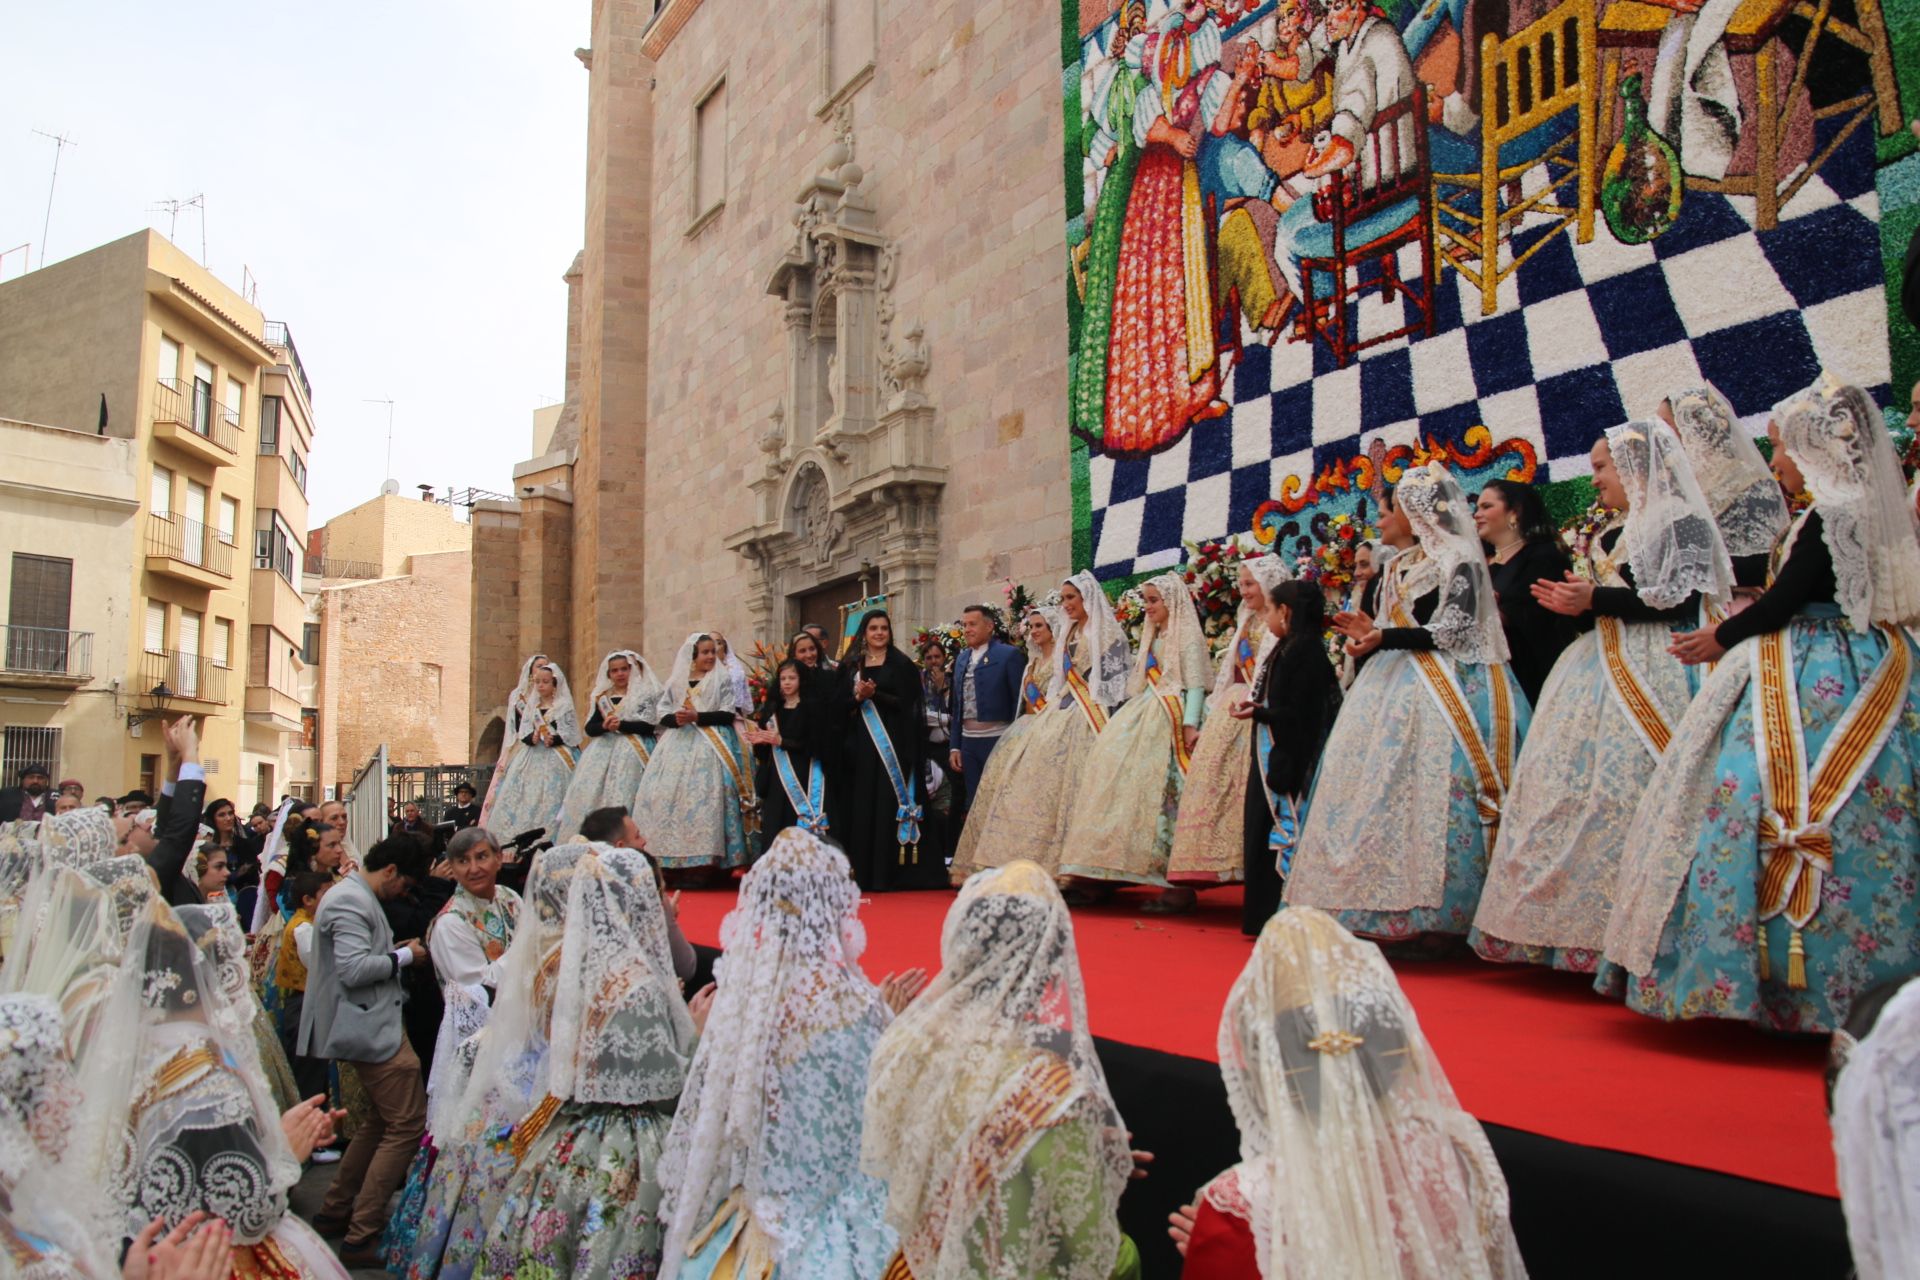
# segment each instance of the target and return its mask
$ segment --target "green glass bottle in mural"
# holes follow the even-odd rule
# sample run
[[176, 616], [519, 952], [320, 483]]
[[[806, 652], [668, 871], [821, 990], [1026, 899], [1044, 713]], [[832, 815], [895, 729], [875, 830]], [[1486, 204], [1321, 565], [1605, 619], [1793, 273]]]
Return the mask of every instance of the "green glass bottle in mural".
[[1639, 73], [1627, 75], [1619, 88], [1624, 122], [1621, 136], [1610, 152], [1602, 174], [1600, 201], [1605, 220], [1617, 241], [1636, 245], [1652, 240], [1670, 228], [1679, 216], [1683, 195], [1683, 175], [1676, 147], [1649, 126]]

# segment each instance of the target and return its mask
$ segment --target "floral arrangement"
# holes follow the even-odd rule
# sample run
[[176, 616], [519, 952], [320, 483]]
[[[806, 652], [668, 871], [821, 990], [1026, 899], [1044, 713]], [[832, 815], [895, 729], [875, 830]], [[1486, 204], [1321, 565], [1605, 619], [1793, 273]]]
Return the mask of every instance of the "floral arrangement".
[[1574, 561], [1575, 571], [1581, 577], [1590, 578], [1592, 574], [1592, 555], [1595, 541], [1621, 514], [1596, 498], [1584, 512], [1574, 520], [1562, 526], [1561, 535]]
[[1124, 591], [1114, 604], [1114, 612], [1116, 619], [1123, 628], [1131, 644], [1137, 648], [1145, 618], [1144, 598], [1138, 587], [1130, 587]]
[[919, 628], [914, 635], [913, 646], [910, 655], [918, 666], [928, 643], [936, 643], [942, 648], [950, 665], [961, 648], [965, 647], [964, 635], [959, 620], [938, 626]]
[[1300, 580], [1318, 584], [1333, 607], [1346, 597], [1352, 585], [1358, 549], [1362, 542], [1378, 539], [1375, 526], [1362, 524], [1349, 513], [1340, 513], [1314, 522], [1315, 539], [1310, 549], [1303, 550], [1296, 558], [1294, 576]]
[[769, 647], [763, 642], [757, 640], [751, 653], [743, 657], [743, 665], [747, 668], [750, 697], [756, 709], [767, 701], [769, 690], [775, 686], [775, 676], [780, 665], [789, 656], [786, 647]]
[[1258, 553], [1248, 553], [1236, 541], [1210, 541], [1186, 544], [1188, 554], [1182, 572], [1209, 642], [1217, 641], [1233, 630], [1240, 602], [1238, 572], [1240, 564]]

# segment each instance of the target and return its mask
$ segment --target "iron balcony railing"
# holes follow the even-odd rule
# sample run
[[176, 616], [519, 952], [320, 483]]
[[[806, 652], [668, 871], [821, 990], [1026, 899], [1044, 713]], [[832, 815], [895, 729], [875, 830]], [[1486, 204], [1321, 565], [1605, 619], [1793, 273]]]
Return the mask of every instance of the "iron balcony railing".
[[83, 681], [91, 678], [91, 652], [93, 633], [27, 626], [0, 625], [6, 673], [63, 677]]
[[158, 380], [154, 411], [154, 422], [178, 424], [208, 439], [229, 453], [237, 453], [239, 442], [239, 415], [223, 406], [216, 408], [210, 390], [178, 378]]
[[370, 579], [382, 576], [378, 563], [355, 560], [330, 558], [318, 555], [306, 554], [303, 563], [303, 571], [305, 575], [319, 578]]
[[309, 405], [313, 403], [313, 395], [309, 381], [289, 329], [285, 322], [267, 321], [263, 328], [263, 340], [266, 345], [284, 350], [287, 355], [289, 364], [301, 387]]
[[227, 701], [227, 668], [216, 664], [211, 657], [173, 650], [149, 650], [142, 654], [140, 682], [136, 692], [142, 698], [163, 704], [178, 700], [223, 703]]
[[178, 515], [167, 516], [151, 514], [147, 517], [146, 550], [147, 555], [162, 556], [203, 569], [223, 577], [231, 578], [233, 573], [234, 545], [223, 539], [217, 531], [197, 522]]

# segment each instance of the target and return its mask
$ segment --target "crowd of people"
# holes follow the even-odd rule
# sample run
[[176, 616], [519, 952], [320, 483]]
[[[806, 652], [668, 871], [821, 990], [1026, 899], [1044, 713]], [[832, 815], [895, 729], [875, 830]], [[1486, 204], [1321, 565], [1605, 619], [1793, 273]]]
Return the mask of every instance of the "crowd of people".
[[[482, 804], [467, 787], [437, 823], [405, 805], [370, 849], [351, 847], [345, 803], [289, 803], [240, 823], [231, 803], [206, 804], [193, 722], [167, 726], [168, 774], [154, 819], [50, 799], [45, 772], [20, 780], [34, 808], [0, 834], [0, 1275], [329, 1277], [358, 1266], [414, 1277], [1131, 1277], [1142, 1267], [1118, 1202], [1153, 1159], [1134, 1148], [1091, 1038], [1070, 909], [1145, 886], [1143, 910], [1185, 912], [1208, 887], [1243, 880], [1252, 953], [1221, 1014], [1218, 1051], [1243, 1158], [1195, 1193], [1169, 1225], [1190, 1277], [1523, 1275], [1502, 1172], [1423, 1036], [1387, 956], [1457, 949], [1574, 972], [1656, 1018], [1733, 1017], [1776, 1032], [1836, 1032], [1835, 1134], [1841, 1169], [1857, 1260], [1905, 1257], [1920, 1023], [1915, 750], [1920, 749], [1920, 531], [1879, 411], [1858, 390], [1821, 384], [1774, 411], [1770, 464], [1711, 389], [1685, 390], [1593, 446], [1593, 484], [1610, 514], [1570, 556], [1530, 486], [1494, 481], [1472, 499], [1442, 466], [1410, 467], [1389, 494], [1352, 597], [1335, 603], [1272, 555], [1240, 565], [1238, 614], [1216, 657], [1180, 575], [1146, 580], [1137, 647], [1092, 574], [1076, 574], [1022, 620], [1025, 654], [969, 608], [960, 652], [903, 653], [884, 610], [861, 617], [844, 655], [803, 630], [751, 706], [748, 674], [715, 632], [690, 634], [663, 680], [631, 649], [603, 659], [580, 718], [558, 663], [531, 656], [508, 703], [512, 735]], [[952, 884], [937, 973], [864, 974], [863, 892]], [[679, 925], [677, 883], [733, 886], [710, 983]], [[311, 1223], [287, 1206], [305, 1163], [337, 1165]]]

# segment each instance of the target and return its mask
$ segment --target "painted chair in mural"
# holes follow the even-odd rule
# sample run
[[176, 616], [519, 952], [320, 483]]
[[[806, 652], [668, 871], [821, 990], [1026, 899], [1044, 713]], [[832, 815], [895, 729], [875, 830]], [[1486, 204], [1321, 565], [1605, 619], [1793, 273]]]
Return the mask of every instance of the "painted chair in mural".
[[[1555, 237], [1572, 230], [1580, 244], [1593, 239], [1596, 195], [1596, 25], [1594, 0], [1567, 0], [1507, 39], [1488, 33], [1481, 44], [1478, 147], [1439, 126], [1431, 140], [1437, 245], [1443, 268], [1451, 266], [1479, 290], [1483, 315], [1494, 314], [1499, 285]], [[1545, 231], [1519, 252], [1511, 252], [1512, 232], [1530, 217], [1546, 219]], [[1531, 196], [1522, 195], [1521, 179], [1537, 166], [1545, 169], [1545, 183]], [[1452, 171], [1471, 157], [1476, 167], [1470, 171]], [[1501, 264], [1501, 242], [1510, 245], [1507, 263]]]
[[[1297, 244], [1302, 308], [1298, 338], [1323, 340], [1343, 368], [1365, 349], [1412, 335], [1432, 335], [1435, 325], [1433, 305], [1436, 270], [1433, 252], [1433, 213], [1427, 141], [1425, 87], [1417, 85], [1412, 96], [1380, 109], [1363, 138], [1363, 153], [1312, 193], [1315, 222]], [[1412, 320], [1361, 336], [1358, 301], [1373, 288], [1387, 304], [1400, 297], [1412, 305]], [[1406, 246], [1417, 246], [1421, 270], [1418, 285], [1402, 276], [1397, 255]]]

